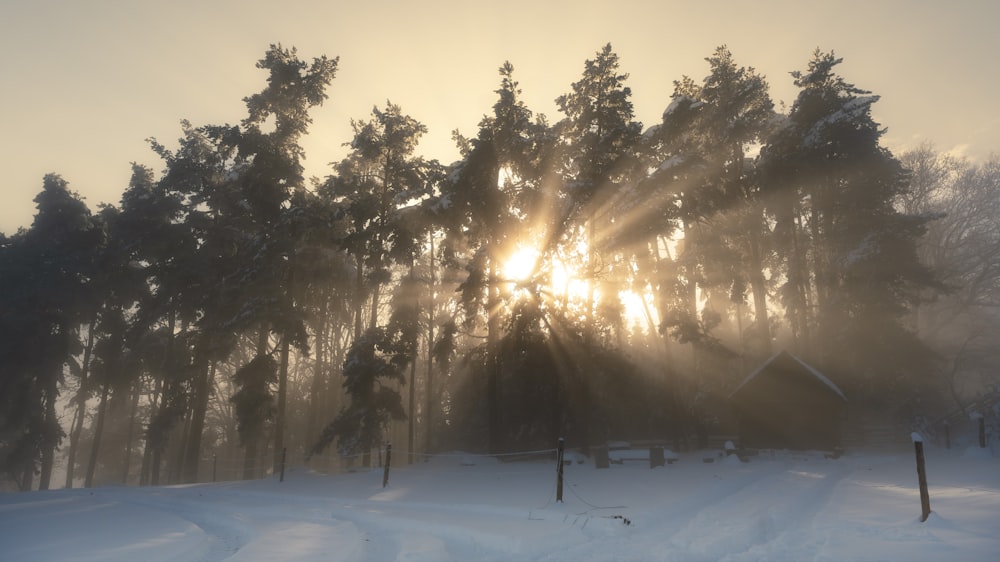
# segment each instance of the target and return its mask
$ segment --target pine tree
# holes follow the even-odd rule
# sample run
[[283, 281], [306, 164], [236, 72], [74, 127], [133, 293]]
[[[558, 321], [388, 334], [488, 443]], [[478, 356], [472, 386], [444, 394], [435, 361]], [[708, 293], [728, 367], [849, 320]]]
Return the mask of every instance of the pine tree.
[[105, 239], [103, 231], [83, 201], [67, 188], [69, 183], [55, 173], [44, 177], [42, 190], [35, 198], [38, 210], [31, 227], [6, 242], [0, 285], [10, 290], [0, 323], [4, 331], [4, 349], [0, 354], [4, 358], [3, 389], [12, 401], [10, 412], [4, 415], [2, 426], [7, 435], [0, 447], [8, 455], [3, 461], [5, 468], [19, 473], [21, 484], [26, 486], [36, 471], [39, 476], [38, 489], [47, 489], [50, 485], [56, 450], [64, 434], [59, 422], [56, 404], [67, 367], [82, 350], [78, 332], [95, 297], [90, 282], [94, 274], [95, 255]]
[[580, 80], [572, 84], [572, 91], [557, 98], [555, 103], [567, 117], [556, 126], [562, 143], [564, 188], [572, 209], [568, 217], [578, 216], [582, 221], [598, 219], [601, 207], [622, 183], [630, 179], [638, 163], [635, 157], [635, 149], [641, 133], [642, 124], [635, 120], [630, 88], [625, 85], [628, 75], [619, 71], [619, 58], [608, 43], [596, 55], [594, 59], [586, 61], [583, 74]]
[[[674, 101], [664, 114], [664, 122], [654, 133], [662, 159], [673, 165], [659, 165], [651, 181], [677, 185], [681, 215], [684, 223], [683, 256], [688, 271], [697, 271], [687, 283], [696, 283], [709, 295], [709, 310], [725, 313], [734, 305], [739, 316], [749, 290], [753, 297], [755, 329], [750, 331], [752, 345], [743, 347], [757, 359], [769, 356], [771, 340], [767, 283], [765, 278], [767, 243], [770, 236], [765, 218], [753, 161], [748, 158], [748, 151], [765, 140], [774, 116], [767, 83], [754, 69], [738, 66], [728, 48], [721, 46], [708, 59], [710, 73], [699, 86], [687, 78], [675, 84]], [[684, 330], [683, 324], [674, 324], [676, 329]], [[716, 310], [716, 301], [724, 310]]]
[[486, 317], [486, 342], [483, 350], [486, 387], [488, 450], [495, 451], [501, 448], [501, 404], [499, 382], [501, 366], [498, 354], [501, 331], [501, 286], [510, 284], [500, 276], [500, 265], [521, 237], [528, 238], [533, 234], [534, 225], [526, 224], [522, 217], [537, 209], [536, 147], [540, 124], [532, 122], [532, 113], [520, 99], [521, 91], [513, 76], [514, 67], [506, 61], [499, 69], [501, 80], [492, 114], [482, 118], [476, 138], [466, 140], [455, 134], [465, 155], [442, 185], [441, 197], [437, 204], [439, 220], [446, 228], [446, 249], [463, 248], [467, 256], [466, 275], [461, 286], [462, 302], [466, 315], [466, 325], [472, 326], [484, 313]]
[[391, 278], [389, 266], [394, 257], [412, 255], [416, 242], [401, 218], [401, 210], [426, 196], [429, 189], [428, 179], [438, 165], [414, 156], [415, 149], [426, 127], [403, 112], [398, 105], [388, 102], [384, 110], [373, 108], [371, 121], [352, 121], [354, 132], [350, 155], [336, 165], [334, 174], [327, 178], [321, 189], [339, 208], [345, 224], [345, 233], [341, 241], [342, 247], [354, 258], [356, 275], [355, 338], [364, 332], [366, 307], [362, 303], [365, 298], [369, 300], [367, 328], [378, 326], [378, 309], [382, 288]]
[[411, 353], [409, 342], [398, 331], [381, 327], [367, 329], [351, 346], [347, 353], [343, 369], [344, 387], [350, 399], [349, 405], [342, 409], [333, 421], [325, 427], [318, 441], [312, 448], [312, 454], [320, 453], [336, 440], [341, 455], [363, 454], [363, 466], [371, 466], [371, 451], [381, 443], [383, 434], [390, 419], [406, 419], [401, 397], [388, 383], [405, 383], [404, 368], [414, 357]]
[[[879, 143], [884, 131], [872, 118], [871, 107], [879, 98], [845, 81], [834, 69], [843, 60], [830, 53], [816, 51], [805, 72], [791, 73], [801, 91], [791, 110], [787, 124], [764, 150], [764, 160], [778, 197], [794, 203], [777, 216], [789, 234], [779, 250], [788, 268], [788, 279], [800, 285], [788, 291], [815, 303], [815, 346], [816, 364], [842, 376], [846, 386], [862, 397], [884, 401], [908, 379], [920, 376], [931, 362], [927, 349], [901, 321], [925, 290], [940, 286], [930, 271], [920, 263], [916, 251], [918, 239], [925, 233], [929, 217], [903, 215], [894, 205], [907, 187], [907, 177], [899, 161]], [[805, 301], [788, 300], [786, 305], [802, 306]]]
[[555, 238], [584, 240], [587, 250], [582, 267], [589, 289], [583, 312], [593, 328], [596, 310], [595, 293], [601, 277], [609, 274], [611, 242], [621, 227], [621, 218], [616, 211], [618, 201], [628, 193], [627, 187], [634, 182], [640, 170], [638, 153], [642, 124], [635, 120], [630, 88], [625, 85], [628, 75], [619, 71], [619, 58], [608, 43], [596, 55], [594, 59], [586, 61], [581, 79], [571, 85], [572, 91], [557, 98], [556, 103], [566, 117], [556, 125], [559, 141], [563, 201], [567, 202]]

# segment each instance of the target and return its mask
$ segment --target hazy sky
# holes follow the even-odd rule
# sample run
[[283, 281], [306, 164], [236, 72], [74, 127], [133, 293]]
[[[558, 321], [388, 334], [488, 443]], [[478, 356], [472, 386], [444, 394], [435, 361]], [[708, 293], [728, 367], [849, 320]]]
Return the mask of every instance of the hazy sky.
[[342, 158], [351, 135], [350, 118], [369, 118], [372, 107], [390, 100], [430, 129], [419, 150], [422, 155], [448, 163], [458, 157], [450, 139], [453, 128], [472, 136], [482, 115], [490, 110], [499, 81], [497, 67], [510, 59], [529, 107], [554, 121], [561, 117], [553, 101], [580, 77], [584, 62], [610, 41], [628, 74], [638, 119], [648, 126], [658, 122], [677, 78], [687, 74], [700, 81], [707, 73], [705, 58], [719, 45], [727, 44], [740, 65], [753, 66], [768, 78], [775, 102], [793, 102], [796, 91], [787, 72], [804, 68], [814, 49], [833, 50], [846, 61], [838, 68], [848, 81], [882, 96], [874, 115], [888, 130], [885, 143], [899, 151], [929, 139], [940, 149], [979, 158], [1000, 150], [1000, 63], [1000, 3], [993, 0], [778, 0], [652, 1], [444, 0], [271, 0], [3, 0], [0, 4], [0, 165], [4, 203], [0, 207], [0, 233], [30, 225], [44, 173], [59, 172], [94, 208], [101, 202], [118, 204], [133, 161], [163, 168], [144, 140], [151, 136], [175, 148], [182, 117], [196, 125], [236, 123], [246, 115], [242, 98], [263, 89], [266, 75], [254, 66], [272, 42], [297, 47], [300, 57], [340, 56], [339, 71], [305, 141], [307, 176], [327, 176], [330, 162]]

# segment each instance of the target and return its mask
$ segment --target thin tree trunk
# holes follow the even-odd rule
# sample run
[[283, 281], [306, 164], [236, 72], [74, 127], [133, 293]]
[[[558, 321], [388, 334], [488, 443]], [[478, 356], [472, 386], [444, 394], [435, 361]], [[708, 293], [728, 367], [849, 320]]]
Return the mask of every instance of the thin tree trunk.
[[154, 449], [152, 455], [151, 466], [150, 486], [159, 486], [162, 459], [162, 450]]
[[369, 330], [378, 327], [378, 313], [381, 288], [381, 283], [375, 283], [372, 289], [370, 308]]
[[255, 479], [257, 450], [257, 438], [251, 438], [245, 445], [245, 450], [242, 479], [245, 480]]
[[29, 460], [25, 465], [18, 483], [19, 489], [21, 491], [31, 491], [33, 486], [34, 468], [34, 463]]
[[188, 411], [184, 418], [184, 422], [179, 430], [174, 429], [175, 437], [180, 440], [175, 449], [175, 460], [169, 471], [170, 476], [169, 483], [174, 484], [183, 483], [183, 473], [188, 452], [187, 444], [192, 424], [192, 412]]
[[424, 419], [425, 437], [424, 451], [429, 453], [432, 449], [432, 438], [434, 430], [433, 421], [434, 377], [433, 354], [435, 331], [436, 313], [435, 309], [436, 305], [435, 293], [436, 287], [434, 253], [434, 236], [432, 231], [429, 235], [430, 250], [429, 257], [429, 285], [427, 359]]
[[363, 303], [365, 302], [364, 293], [364, 283], [363, 262], [359, 255], [356, 259], [355, 298], [354, 323], [354, 341], [358, 341], [363, 331], [363, 315], [365, 307]]
[[141, 388], [142, 383], [141, 378], [137, 378], [133, 393], [126, 435], [126, 449], [124, 455], [122, 466], [122, 476], [121, 483], [127, 485], [130, 468], [133, 443], [133, 436], [139, 401], [141, 393]]
[[[147, 432], [144, 445], [142, 465], [140, 471], [140, 486], [150, 485], [151, 481], [151, 472], [153, 452], [149, 437]], [[161, 377], [156, 379], [150, 406], [150, 414], [149, 419], [153, 419], [157, 412], [162, 392], [163, 382], [163, 378]]]
[[772, 351], [771, 340], [771, 335], [767, 305], [767, 290], [764, 272], [763, 259], [761, 253], [761, 243], [756, 232], [750, 232], [749, 237], [750, 252], [749, 279], [754, 300], [754, 318], [761, 342], [762, 347], [760, 351], [763, 355], [769, 357]]
[[86, 387], [94, 341], [96, 318], [96, 312], [90, 322], [88, 332], [88, 341], [84, 351], [83, 362], [81, 366], [80, 385], [76, 398], [78, 406], [71, 429], [67, 463], [66, 483], [64, 487], [68, 489], [73, 487], [73, 482], [77, 452], [80, 438], [85, 417], [87, 396]]
[[198, 472], [202, 435], [204, 431], [204, 425], [209, 399], [211, 384], [211, 380], [214, 379], [215, 369], [214, 363], [210, 363], [207, 357], [201, 356], [198, 360], [197, 375], [194, 386], [193, 408], [191, 414], [190, 430], [187, 436], [182, 468], [182, 482], [189, 483], [194, 483], [198, 481]]
[[[246, 442], [244, 443], [245, 449], [243, 472], [243, 480], [255, 479], [256, 465], [260, 435], [245, 435]], [[269, 330], [266, 322], [262, 322], [259, 333], [256, 353], [259, 358], [268, 354], [268, 348]]]
[[803, 354], [810, 355], [812, 350], [812, 332], [809, 321], [810, 295], [809, 287], [810, 283], [806, 257], [801, 238], [802, 228], [800, 224], [801, 219], [793, 219], [792, 228], [792, 237], [794, 266], [797, 270], [797, 282], [795, 288], [798, 305], [794, 315], [797, 319], [798, 331], [800, 340], [798, 352]]
[[321, 423], [320, 418], [320, 412], [325, 411], [326, 383], [325, 385], [326, 369], [325, 365], [327, 341], [326, 334], [327, 330], [326, 326], [329, 318], [328, 295], [329, 287], [320, 288], [317, 306], [318, 312], [316, 319], [315, 337], [316, 347], [313, 375], [310, 387], [310, 397], [307, 415], [306, 442], [307, 448], [311, 448], [313, 444], [317, 442]]
[[273, 465], [274, 473], [278, 473], [280, 469], [281, 456], [285, 446], [284, 438], [286, 419], [286, 411], [287, 389], [289, 357], [289, 341], [286, 333], [281, 344], [278, 383], [277, 409], [275, 423], [274, 452], [274, 461]]
[[[278, 390], [276, 410], [274, 445], [274, 460], [273, 464], [274, 474], [279, 472], [285, 445], [286, 408], [287, 396], [290, 339], [287, 331], [282, 334], [278, 379]], [[294, 293], [295, 287], [294, 264], [294, 254], [289, 259], [290, 263], [287, 275], [287, 281], [285, 289], [285, 304], [289, 310], [294, 310], [295, 304]]]
[[500, 452], [501, 440], [501, 424], [499, 386], [500, 362], [498, 354], [499, 340], [499, 299], [497, 277], [497, 258], [491, 244], [488, 269], [487, 328], [487, 387], [488, 421], [488, 451], [493, 453]]
[[[39, 490], [45, 490], [49, 489], [55, 458], [55, 450], [57, 442], [55, 437], [48, 437], [44, 439], [42, 444], [41, 467], [39, 478]], [[55, 404], [58, 394], [57, 381], [58, 377], [50, 377], [47, 391], [44, 398], [45, 402], [45, 421], [47, 426], [54, 428], [58, 428], [59, 424], [55, 408]]]
[[407, 464], [412, 464], [414, 456], [413, 456], [415, 444], [416, 402], [416, 380], [417, 358], [415, 354], [410, 366], [410, 379], [408, 411], [409, 412], [408, 429], [408, 457]]
[[109, 393], [110, 384], [103, 384], [101, 399], [98, 408], [97, 417], [95, 425], [93, 441], [85, 478], [84, 487], [89, 488], [93, 486], [97, 463], [105, 422]]
[[[167, 344], [162, 363], [160, 376], [158, 380], [158, 387], [159, 405], [153, 410], [158, 414], [165, 406], [173, 385], [172, 378], [165, 381], [165, 377], [174, 372], [174, 362], [176, 338], [175, 334], [177, 317], [175, 308], [171, 307], [168, 313], [168, 323]], [[152, 449], [150, 465], [150, 485], [159, 486], [163, 452], [166, 443], [158, 443], [150, 444], [147, 439], [147, 446]], [[155, 419], [152, 415], [150, 419]]]

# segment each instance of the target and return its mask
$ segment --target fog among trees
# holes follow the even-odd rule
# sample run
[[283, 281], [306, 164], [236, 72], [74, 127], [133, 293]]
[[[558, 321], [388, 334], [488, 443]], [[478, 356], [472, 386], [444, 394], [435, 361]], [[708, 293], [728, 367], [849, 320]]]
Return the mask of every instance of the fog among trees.
[[149, 140], [162, 168], [135, 165], [119, 204], [92, 211], [58, 173], [44, 176], [32, 226], [0, 237], [0, 463], [5, 481], [23, 490], [102, 483], [159, 484], [209, 480], [213, 457], [225, 461], [229, 478], [255, 478], [272, 471], [284, 450], [295, 462], [372, 464], [389, 441], [400, 454], [454, 450], [497, 452], [549, 448], [560, 437], [581, 448], [611, 439], [667, 439], [683, 450], [725, 425], [724, 399], [749, 372], [781, 349], [797, 355], [838, 383], [850, 400], [849, 428], [873, 420], [926, 428], [1000, 385], [1000, 157], [976, 163], [940, 153], [931, 144], [897, 155], [881, 144], [885, 128], [871, 116], [878, 97], [840, 75], [834, 52], [803, 53], [803, 68], [775, 79], [794, 81], [799, 95], [788, 107], [774, 104], [767, 79], [722, 47], [708, 55], [705, 79], [677, 78], [659, 123], [635, 121], [626, 65], [609, 45], [598, 50], [556, 100], [560, 115], [542, 116], [523, 104], [514, 66], [500, 66], [494, 100], [475, 131], [454, 131], [462, 159], [448, 165], [420, 155], [424, 124], [388, 99], [345, 129], [347, 153], [323, 178], [304, 178], [300, 140], [309, 133], [310, 109], [326, 102], [338, 58], [301, 59], [296, 50], [274, 45], [256, 65], [265, 77], [262, 89], [243, 98], [247, 115], [239, 124], [182, 124], [177, 141]]

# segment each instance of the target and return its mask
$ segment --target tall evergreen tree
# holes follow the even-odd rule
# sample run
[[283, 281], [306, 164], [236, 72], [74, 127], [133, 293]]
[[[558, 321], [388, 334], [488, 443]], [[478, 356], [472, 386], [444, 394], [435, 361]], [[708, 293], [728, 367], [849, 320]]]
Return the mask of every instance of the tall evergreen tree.
[[[292, 344], [304, 351], [307, 347], [305, 325], [300, 310], [302, 304], [295, 301], [295, 267], [297, 246], [304, 227], [301, 223], [304, 183], [301, 161], [305, 153], [298, 141], [312, 123], [307, 111], [327, 100], [326, 89], [335, 76], [338, 60], [320, 56], [310, 64], [299, 59], [296, 50], [273, 45], [256, 66], [269, 72], [267, 87], [261, 92], [245, 99], [249, 111], [239, 143], [241, 156], [247, 158], [248, 166], [240, 179], [242, 191], [253, 212], [259, 237], [268, 240], [259, 249], [258, 256], [263, 254], [259, 278], [268, 286], [273, 286], [274, 302], [268, 319], [280, 338], [280, 357], [277, 384], [274, 454], [276, 468], [285, 442], [289, 354]], [[274, 122], [274, 132], [263, 133], [261, 128], [271, 118]]]
[[[763, 152], [770, 177], [781, 180], [773, 187], [793, 202], [791, 214], [779, 215], [779, 220], [794, 221], [786, 230], [798, 229], [779, 249], [789, 269], [788, 278], [804, 286], [791, 289], [792, 294], [808, 292], [815, 305], [815, 351], [817, 364], [843, 376], [847, 386], [859, 396], [884, 401], [906, 381], [911, 382], [931, 364], [927, 349], [901, 321], [906, 313], [920, 299], [922, 290], [939, 286], [933, 274], [917, 259], [917, 239], [926, 232], [928, 217], [903, 215], [895, 206], [899, 195], [907, 188], [907, 177], [899, 161], [880, 143], [884, 130], [872, 118], [871, 107], [879, 98], [845, 81], [834, 69], [843, 60], [830, 53], [816, 52], [805, 71], [791, 73], [800, 92], [785, 126]], [[807, 265], [807, 273], [792, 268]], [[794, 245], [806, 243], [804, 250]]]
[[[755, 312], [752, 344], [745, 350], [758, 360], [770, 355], [771, 331], [769, 318], [767, 281], [765, 277], [767, 245], [770, 235], [764, 213], [753, 161], [747, 156], [750, 149], [765, 140], [774, 116], [767, 83], [754, 69], [738, 66], [728, 48], [721, 46], [708, 59], [710, 73], [700, 85], [687, 78], [676, 83], [672, 105], [664, 114], [664, 122], [653, 134], [662, 160], [651, 180], [677, 192], [684, 228], [682, 261], [689, 273], [688, 291], [696, 284], [709, 295], [708, 310], [728, 314], [728, 308], [735, 304], [737, 316], [751, 292]], [[673, 323], [674, 330], [685, 331], [684, 322], [694, 322], [689, 304], [687, 316], [678, 316]], [[719, 302], [725, 309], [718, 311], [712, 301]]]
[[[640, 170], [638, 153], [642, 124], [635, 120], [630, 88], [625, 83], [629, 75], [620, 71], [619, 57], [608, 43], [596, 55], [594, 59], [586, 61], [581, 79], [571, 85], [572, 91], [557, 98], [556, 104], [566, 117], [555, 126], [559, 137], [563, 200], [566, 206], [557, 229], [560, 238], [584, 240], [586, 254], [580, 267], [588, 284], [588, 293], [584, 307], [585, 316], [592, 325], [595, 317], [595, 293], [601, 277], [609, 273], [611, 266], [611, 244], [623, 218], [616, 213], [617, 202], [627, 192], [626, 187], [636, 180]], [[617, 299], [617, 295], [605, 295], [605, 299]]]
[[104, 232], [83, 201], [68, 189], [68, 183], [55, 173], [44, 177], [42, 190], [36, 197], [37, 213], [30, 228], [7, 242], [0, 283], [11, 289], [8, 305], [3, 307], [4, 350], [4, 389], [15, 402], [9, 414], [5, 414], [4, 425], [15, 432], [4, 446], [8, 455], [4, 464], [21, 472], [23, 486], [37, 470], [40, 490], [50, 486], [56, 450], [64, 434], [58, 419], [57, 402], [65, 372], [82, 348], [78, 333], [94, 298], [90, 281], [94, 275], [95, 256], [104, 240]]
[[409, 330], [403, 335], [380, 316], [383, 294], [392, 281], [394, 263], [412, 268], [427, 226], [419, 204], [429, 195], [441, 169], [436, 161], [427, 161], [415, 156], [415, 148], [427, 128], [388, 101], [384, 110], [374, 107], [370, 121], [351, 121], [354, 132], [350, 154], [335, 166], [335, 171], [320, 187], [320, 196], [329, 198], [341, 220], [338, 229], [342, 234], [338, 242], [354, 263], [354, 336], [343, 364], [344, 388], [351, 401], [323, 431], [313, 450], [320, 451], [338, 437], [343, 447], [363, 452], [367, 464], [371, 448], [377, 444], [388, 420], [405, 418], [398, 392], [388, 387], [373, 388], [378, 378], [387, 377], [390, 381], [405, 382], [404, 366], [415, 361], [416, 332]]
[[502, 314], [501, 291], [510, 282], [503, 279], [500, 270], [502, 262], [513, 250], [519, 239], [537, 235], [536, 226], [523, 219], [537, 210], [537, 139], [542, 124], [532, 122], [532, 113], [521, 100], [521, 91], [513, 76], [514, 67], [506, 61], [499, 69], [501, 80], [492, 114], [482, 118], [476, 138], [465, 139], [456, 134], [464, 155], [442, 187], [439, 220], [445, 226], [447, 250], [454, 255], [459, 247], [465, 251], [467, 275], [462, 284], [462, 303], [466, 313], [466, 324], [472, 326], [484, 314], [487, 334], [483, 352], [486, 389], [488, 450], [501, 449], [501, 410], [499, 380], [501, 368], [498, 354], [501, 335]]
[[[415, 156], [415, 149], [427, 127], [402, 112], [398, 105], [387, 102], [385, 109], [373, 108], [371, 121], [352, 121], [354, 135], [349, 156], [335, 166], [335, 173], [327, 178], [321, 189], [339, 208], [345, 224], [345, 233], [340, 243], [354, 259], [356, 276], [355, 338], [359, 338], [364, 331], [379, 325], [378, 313], [382, 290], [391, 277], [389, 266], [394, 258], [412, 254], [417, 243], [404, 224], [401, 211], [427, 195], [429, 187], [428, 177], [437, 164]], [[367, 309], [362, 303], [366, 298], [368, 302]], [[364, 318], [366, 311], [369, 315], [366, 323]]]
[[[605, 290], [598, 293], [598, 286], [604, 284], [608, 289], [612, 284], [610, 276], [620, 261], [616, 259], [614, 248], [615, 233], [621, 228], [623, 218], [617, 211], [618, 204], [640, 172], [638, 152], [642, 126], [635, 118], [630, 89], [625, 83], [629, 75], [620, 71], [619, 57], [608, 43], [592, 59], [585, 62], [583, 76], [570, 86], [572, 91], [556, 98], [556, 104], [566, 117], [556, 124], [562, 198], [564, 204], [552, 237], [571, 251], [582, 246], [585, 250], [573, 266], [586, 281], [587, 293], [582, 304], [583, 331], [582, 350], [600, 346], [598, 337], [602, 330], [597, 315], [605, 310], [603, 324], [618, 323], [621, 309], [617, 290]], [[576, 385], [580, 387], [582, 410], [589, 413], [591, 409], [590, 384], [598, 375], [586, 372], [588, 367], [581, 365], [569, 370], [580, 378]], [[582, 439], [589, 441], [590, 414], [583, 416]]]

